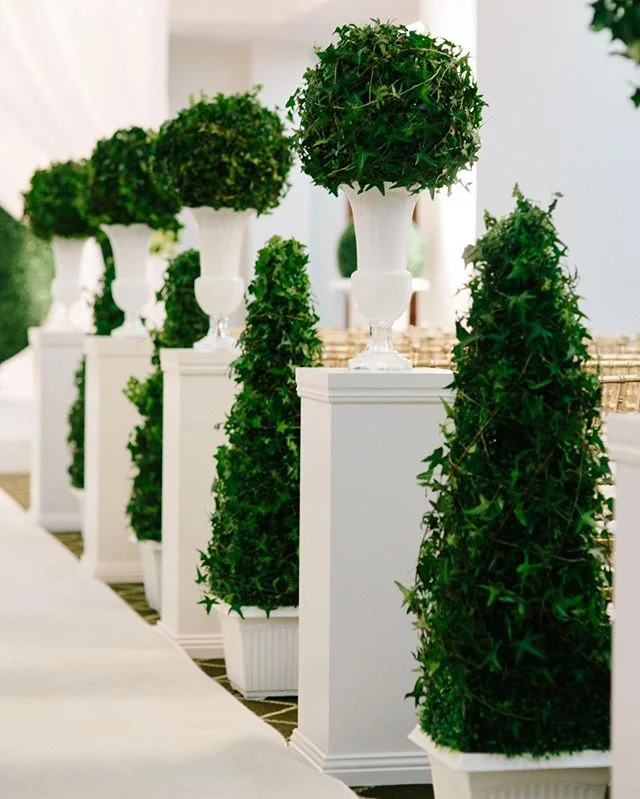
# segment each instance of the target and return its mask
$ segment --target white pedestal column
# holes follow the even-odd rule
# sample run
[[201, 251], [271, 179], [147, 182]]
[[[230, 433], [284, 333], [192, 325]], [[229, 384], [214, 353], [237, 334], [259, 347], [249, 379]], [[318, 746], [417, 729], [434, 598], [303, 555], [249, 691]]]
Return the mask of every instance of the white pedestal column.
[[132, 467], [127, 445], [131, 431], [140, 419], [133, 405], [124, 395], [125, 386], [131, 376], [142, 378], [150, 373], [151, 342], [147, 339], [134, 339], [93, 336], [87, 336], [85, 340], [85, 352], [87, 359], [85, 440], [85, 502], [83, 567], [90, 575], [108, 582], [136, 582], [142, 579], [137, 542], [132, 541], [125, 510], [129, 500], [131, 489]]
[[80, 530], [81, 524], [78, 501], [72, 493], [67, 471], [70, 461], [70, 455], [67, 443], [69, 409], [74, 399], [74, 375], [82, 355], [83, 334], [79, 332], [58, 332], [32, 327], [29, 331], [29, 341], [34, 353], [34, 394], [35, 425], [31, 459], [30, 513], [36, 523], [53, 532], [72, 531]]
[[640, 603], [640, 586], [638, 582], [638, 565], [640, 561], [640, 537], [637, 532], [640, 511], [640, 414], [610, 415], [607, 425], [608, 449], [616, 465], [616, 505], [614, 598], [615, 616], [613, 646], [612, 745], [613, 756], [612, 795], [615, 799], [637, 799], [639, 786], [638, 745], [640, 738], [640, 680], [638, 676], [640, 660], [640, 625], [638, 615]]
[[210, 517], [213, 510], [212, 486], [215, 475], [215, 451], [225, 440], [224, 431], [215, 427], [224, 421], [233, 401], [236, 385], [229, 376], [229, 366], [238, 353], [225, 351], [202, 352], [191, 349], [162, 350], [161, 359], [164, 376], [163, 423], [162, 614], [158, 628], [182, 647], [191, 657], [223, 657], [222, 640], [216, 613], [208, 614], [199, 602], [203, 588], [195, 583], [200, 551], [206, 550], [211, 533]]
[[314, 766], [352, 785], [420, 784], [431, 781], [426, 756], [406, 739], [415, 724], [415, 709], [411, 700], [403, 699], [415, 684], [414, 660], [417, 638], [395, 582], [412, 585], [422, 536], [421, 519], [428, 503], [416, 478], [423, 460], [441, 441], [440, 425], [445, 417], [440, 398], [449, 395], [450, 371], [418, 369], [405, 373], [371, 373], [332, 369], [299, 369], [298, 389], [302, 400], [301, 484], [299, 723], [290, 746]]

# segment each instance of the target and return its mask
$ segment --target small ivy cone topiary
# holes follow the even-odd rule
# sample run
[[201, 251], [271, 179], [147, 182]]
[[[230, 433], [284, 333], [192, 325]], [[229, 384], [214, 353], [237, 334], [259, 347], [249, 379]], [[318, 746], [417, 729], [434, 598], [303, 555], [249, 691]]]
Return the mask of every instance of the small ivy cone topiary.
[[130, 525], [138, 540], [161, 540], [162, 498], [163, 406], [163, 375], [160, 363], [160, 348], [191, 347], [196, 339], [207, 331], [208, 319], [194, 300], [193, 285], [199, 273], [200, 265], [199, 253], [194, 250], [187, 250], [169, 261], [164, 284], [157, 296], [158, 301], [164, 302], [165, 318], [163, 328], [154, 335], [153, 372], [145, 379], [130, 378], [125, 391], [127, 398], [133, 403], [141, 417], [141, 422], [134, 428], [128, 444], [134, 471], [131, 495], [126, 509]]
[[199, 580], [205, 587], [204, 604], [209, 612], [213, 604], [222, 601], [241, 614], [243, 607], [253, 606], [269, 612], [277, 608], [298, 606], [298, 594], [300, 401], [297, 394], [295, 368], [321, 364], [322, 346], [316, 331], [318, 318], [313, 310], [307, 269], [308, 257], [302, 244], [274, 236], [258, 254], [254, 278], [248, 289], [249, 299], [245, 328], [239, 340], [242, 355], [232, 364], [232, 373], [240, 388], [224, 426], [229, 441], [216, 451], [217, 476], [214, 484], [215, 510], [212, 519], [212, 536], [206, 552], [202, 553]]
[[278, 114], [262, 105], [257, 98], [259, 87], [250, 92], [228, 96], [221, 93], [212, 98], [202, 97], [161, 126], [155, 145], [156, 169], [164, 185], [178, 196], [182, 206], [193, 208], [231, 209], [237, 211], [252, 209], [261, 215], [278, 206], [288, 186], [287, 179], [292, 163], [290, 143]]
[[155, 134], [139, 127], [117, 130], [111, 137], [98, 141], [91, 156], [89, 164], [90, 168], [88, 206], [92, 218], [102, 225], [124, 225], [145, 224], [154, 229], [176, 230], [180, 227], [174, 215], [180, 210], [178, 199], [174, 193], [160, 185], [153, 168]]
[[366, 26], [347, 25], [336, 28], [338, 42], [316, 51], [318, 62], [304, 73], [303, 84], [287, 102], [292, 118], [299, 118], [292, 139], [304, 171], [317, 183], [336, 195], [341, 185], [357, 187], [360, 192], [375, 187], [384, 192], [385, 186], [406, 188], [413, 193], [428, 189], [432, 196], [437, 190], [455, 184], [460, 171], [468, 168], [476, 161], [480, 143], [478, 133], [485, 104], [478, 91], [467, 54], [451, 42], [411, 30], [404, 26], [375, 20]]
[[77, 239], [83, 239], [95, 235], [95, 226], [90, 220], [87, 204], [89, 180], [89, 167], [86, 161], [53, 162], [48, 168], [36, 170], [32, 176], [29, 188], [24, 194], [24, 218], [34, 234], [42, 240], [50, 241], [55, 237]]
[[[75, 398], [68, 415], [68, 434], [67, 438], [71, 459], [68, 469], [71, 485], [77, 489], [84, 489], [84, 454], [86, 367], [86, 359], [82, 358], [74, 377], [76, 392]], [[114, 302], [111, 292], [111, 286], [115, 278], [115, 268], [112, 249], [106, 234], [99, 231], [95, 235], [102, 252], [104, 263], [104, 270], [98, 291], [93, 301], [93, 327], [96, 335], [107, 336], [123, 323], [124, 315]]]
[[423, 518], [424, 532], [415, 585], [404, 594], [409, 609], [417, 618], [420, 676], [413, 693], [419, 705], [420, 726], [438, 744], [459, 751], [541, 756], [609, 748], [611, 627], [607, 612], [610, 573], [605, 567], [612, 507], [600, 488], [612, 479], [602, 439], [600, 410], [601, 390], [598, 375], [587, 369], [589, 339], [575, 290], [575, 279], [561, 265], [566, 252], [551, 219], [556, 202], [544, 210], [528, 200], [515, 188], [515, 210], [500, 221], [486, 215], [487, 232], [465, 254], [475, 271], [470, 281], [471, 305], [467, 317], [457, 325], [458, 342], [454, 349], [454, 402], [448, 407], [443, 446], [427, 457], [420, 479], [432, 502]]

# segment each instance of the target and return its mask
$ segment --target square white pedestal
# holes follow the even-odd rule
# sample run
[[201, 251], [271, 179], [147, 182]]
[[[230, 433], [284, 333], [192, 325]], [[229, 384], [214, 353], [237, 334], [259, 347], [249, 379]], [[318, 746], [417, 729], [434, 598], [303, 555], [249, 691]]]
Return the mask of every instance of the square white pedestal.
[[215, 476], [215, 451], [225, 440], [224, 431], [216, 425], [224, 422], [232, 404], [236, 386], [229, 374], [229, 367], [237, 352], [201, 352], [190, 349], [168, 349], [161, 352], [161, 360], [164, 377], [163, 417], [162, 612], [158, 629], [177, 643], [192, 657], [218, 658], [223, 656], [222, 640], [217, 613], [206, 614], [205, 607], [199, 604], [203, 588], [195, 583], [200, 560], [199, 552], [206, 549], [211, 533], [211, 515], [214, 506], [212, 487]]
[[81, 522], [77, 498], [73, 495], [67, 470], [70, 463], [70, 452], [67, 444], [68, 426], [68, 414], [75, 397], [74, 376], [82, 355], [83, 334], [79, 332], [55, 331], [32, 327], [29, 331], [29, 340], [34, 356], [34, 395], [35, 425], [31, 455], [30, 514], [36, 523], [52, 532], [73, 531], [80, 530]]
[[290, 747], [313, 766], [352, 785], [381, 785], [426, 783], [431, 780], [426, 755], [406, 738], [416, 724], [414, 702], [403, 697], [414, 687], [417, 637], [395, 581], [408, 585], [413, 583], [422, 534], [421, 520], [428, 503], [417, 480], [424, 458], [440, 445], [444, 409], [440, 400], [450, 395], [451, 371], [419, 369], [406, 373], [366, 373], [335, 369], [298, 369], [298, 387], [302, 402], [301, 459], [299, 721]]
[[148, 339], [130, 339], [88, 335], [85, 340], [86, 368], [85, 481], [84, 553], [81, 561], [84, 568], [92, 576], [108, 582], [138, 582], [142, 576], [137, 542], [133, 541], [126, 514], [131, 491], [132, 467], [127, 445], [131, 432], [140, 419], [135, 407], [124, 395], [124, 390], [130, 377], [145, 378], [151, 370], [152, 345]]

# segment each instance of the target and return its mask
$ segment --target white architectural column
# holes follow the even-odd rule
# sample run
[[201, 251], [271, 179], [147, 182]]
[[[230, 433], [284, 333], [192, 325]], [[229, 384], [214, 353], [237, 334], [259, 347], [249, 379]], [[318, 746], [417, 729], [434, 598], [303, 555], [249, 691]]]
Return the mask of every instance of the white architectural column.
[[417, 480], [424, 458], [440, 444], [444, 410], [440, 399], [448, 396], [451, 371], [419, 369], [406, 373], [370, 373], [318, 368], [298, 370], [298, 387], [302, 402], [301, 463], [299, 724], [290, 746], [314, 766], [352, 785], [418, 784], [431, 781], [426, 756], [406, 739], [416, 722], [413, 701], [403, 699], [415, 684], [416, 635], [396, 583], [413, 584], [422, 534], [420, 521], [428, 503]]
[[70, 455], [67, 443], [69, 410], [74, 400], [74, 376], [82, 356], [83, 333], [77, 332], [59, 332], [32, 327], [29, 331], [29, 341], [34, 353], [35, 425], [31, 456], [30, 513], [36, 523], [53, 532], [80, 530], [80, 516], [77, 498], [72, 494], [67, 470], [70, 462]]
[[211, 533], [210, 517], [213, 510], [212, 486], [215, 475], [215, 451], [226, 440], [223, 430], [215, 426], [224, 422], [232, 404], [236, 386], [229, 374], [230, 363], [238, 354], [233, 352], [202, 352], [191, 349], [168, 349], [161, 352], [161, 360], [164, 377], [163, 411], [162, 560], [162, 614], [158, 628], [182, 647], [193, 657], [222, 657], [223, 653], [219, 622], [215, 613], [208, 615], [200, 602], [203, 588], [195, 583], [200, 551], [206, 550]]
[[127, 446], [130, 434], [139, 420], [139, 416], [134, 406], [124, 395], [124, 390], [130, 377], [144, 378], [150, 373], [152, 345], [148, 339], [132, 339], [97, 336], [86, 336], [85, 341], [86, 366], [85, 481], [84, 551], [82, 565], [89, 574], [104, 581], [135, 582], [141, 579], [138, 545], [131, 538], [132, 534], [127, 522], [126, 509], [131, 491], [132, 467]]
[[638, 795], [638, 742], [640, 738], [640, 681], [638, 674], [640, 667], [640, 627], [637, 610], [640, 605], [640, 587], [638, 581], [638, 564], [640, 560], [640, 537], [637, 532], [640, 514], [640, 415], [610, 415], [607, 424], [608, 449], [616, 464], [616, 506], [614, 600], [615, 612], [613, 647], [612, 744], [613, 757], [612, 794], [615, 799], [636, 799]]

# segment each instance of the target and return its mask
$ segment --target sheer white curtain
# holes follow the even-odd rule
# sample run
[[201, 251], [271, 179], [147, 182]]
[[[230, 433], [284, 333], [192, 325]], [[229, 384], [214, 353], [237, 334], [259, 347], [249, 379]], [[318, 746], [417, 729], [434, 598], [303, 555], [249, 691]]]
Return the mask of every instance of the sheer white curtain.
[[146, 127], [157, 127], [167, 113], [168, 0], [0, 0], [0, 204], [17, 217], [23, 212], [21, 195], [34, 169], [55, 160], [84, 157], [89, 154], [96, 140], [110, 134], [117, 128], [137, 124]]

